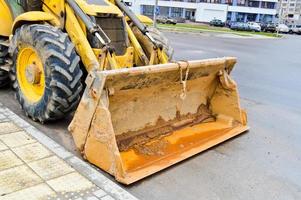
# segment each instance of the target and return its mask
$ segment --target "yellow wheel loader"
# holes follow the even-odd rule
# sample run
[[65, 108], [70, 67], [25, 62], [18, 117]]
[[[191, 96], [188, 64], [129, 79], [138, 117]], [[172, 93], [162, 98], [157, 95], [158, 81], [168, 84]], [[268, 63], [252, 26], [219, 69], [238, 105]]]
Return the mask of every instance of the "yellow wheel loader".
[[239, 134], [248, 129], [246, 113], [240, 107], [238, 91], [236, 84], [229, 75], [237, 60], [233, 57], [190, 61], [172, 61], [173, 51], [165, 37], [157, 30], [144, 24], [149, 21], [146, 17], [134, 15], [120, 0], [1, 0], [0, 5], [0, 73], [0, 86], [7, 85], [10, 80], [19, 103], [28, 117], [41, 122], [60, 119], [75, 111], [73, 119], [69, 127], [76, 146], [86, 160], [113, 175], [120, 183], [129, 184], [170, 166]]

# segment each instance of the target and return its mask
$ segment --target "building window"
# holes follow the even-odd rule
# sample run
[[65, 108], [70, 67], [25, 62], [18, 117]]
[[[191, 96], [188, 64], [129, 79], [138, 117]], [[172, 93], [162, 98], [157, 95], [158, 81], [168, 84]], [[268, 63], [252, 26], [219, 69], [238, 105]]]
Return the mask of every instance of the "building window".
[[142, 14], [148, 16], [153, 16], [154, 12], [154, 6], [150, 5], [142, 5]]
[[169, 14], [169, 7], [165, 7], [159, 6], [159, 15], [166, 16], [170, 15]]
[[275, 9], [275, 7], [276, 3], [272, 2], [267, 2], [267, 8], [270, 9]]
[[243, 13], [238, 13], [237, 16], [236, 20], [239, 22], [243, 22], [244, 20], [244, 18], [245, 14]]
[[262, 2], [261, 8], [272, 9], [276, 8], [275, 7], [275, 3], [273, 2]]
[[231, 18], [232, 12], [228, 12], [227, 17], [227, 21], [231, 21]]
[[245, 6], [246, 5], [246, 1], [244, 0], [237, 0], [237, 5], [240, 6]]
[[172, 7], [171, 10], [171, 17], [182, 17], [183, 8], [178, 8]]
[[247, 14], [247, 21], [253, 22], [251, 21], [256, 21], [256, 18], [257, 14]]
[[273, 21], [273, 16], [271, 15], [264, 15], [263, 20], [261, 21], [266, 22], [268, 23]]
[[257, 1], [249, 1], [248, 4], [249, 7], [254, 7], [259, 8], [259, 2]]

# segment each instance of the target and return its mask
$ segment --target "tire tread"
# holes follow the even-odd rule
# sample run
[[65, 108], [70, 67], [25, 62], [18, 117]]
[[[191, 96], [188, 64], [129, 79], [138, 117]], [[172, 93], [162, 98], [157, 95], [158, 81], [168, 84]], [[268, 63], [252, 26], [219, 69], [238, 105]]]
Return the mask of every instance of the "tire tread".
[[[82, 88], [81, 78], [83, 74], [80, 68], [80, 57], [76, 54], [74, 46], [71, 42], [67, 34], [56, 28], [49, 25], [34, 24], [32, 25], [24, 25], [16, 31], [11, 44], [10, 52], [14, 59], [13, 66], [10, 71], [10, 76], [13, 88], [16, 90], [16, 95], [17, 99], [25, 111], [25, 113], [33, 119], [37, 119], [42, 122], [63, 118], [75, 109], [79, 102]], [[18, 47], [21, 42], [28, 43], [39, 51], [40, 57], [43, 57], [44, 69], [46, 75], [45, 80], [46, 86], [44, 95], [40, 101], [33, 104], [28, 102], [22, 93], [16, 75], [16, 59], [19, 51]]]

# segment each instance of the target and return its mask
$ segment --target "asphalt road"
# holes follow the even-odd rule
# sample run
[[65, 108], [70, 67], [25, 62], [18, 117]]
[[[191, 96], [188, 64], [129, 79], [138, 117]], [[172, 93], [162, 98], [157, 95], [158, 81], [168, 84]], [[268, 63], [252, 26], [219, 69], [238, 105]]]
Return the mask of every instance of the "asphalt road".
[[[139, 198], [148, 200], [183, 199], [187, 200], [214, 199], [241, 199], [245, 200], [252, 199], [279, 199], [284, 200], [301, 199], [301, 81], [300, 77], [301, 71], [301, 36], [287, 36], [282, 39], [250, 39], [215, 37], [208, 35], [166, 33], [175, 49], [175, 59], [198, 59], [227, 56], [234, 56], [238, 57], [238, 62], [232, 74], [239, 86], [242, 106], [247, 109], [250, 131], [210, 149], [174, 166], [125, 188]], [[70, 120], [62, 120], [62, 121], [41, 126], [40, 124], [32, 122], [31, 123], [71, 151], [75, 152], [72, 140], [66, 129]], [[1, 90], [0, 95], [0, 101], [22, 117], [26, 119], [15, 100], [10, 90]]]

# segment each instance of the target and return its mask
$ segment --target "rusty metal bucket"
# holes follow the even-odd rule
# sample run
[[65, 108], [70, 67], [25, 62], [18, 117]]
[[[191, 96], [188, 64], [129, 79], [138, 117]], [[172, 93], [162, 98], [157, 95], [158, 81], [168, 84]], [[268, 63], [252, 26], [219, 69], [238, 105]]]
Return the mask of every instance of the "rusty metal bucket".
[[241, 109], [236, 85], [229, 75], [236, 61], [235, 58], [212, 59], [173, 63], [116, 70], [92, 72], [87, 79], [87, 87], [69, 129], [72, 134], [77, 147], [88, 161], [115, 176], [118, 181], [125, 184], [129, 184], [174, 164], [226, 140], [247, 130], [247, 125], [246, 113]]

